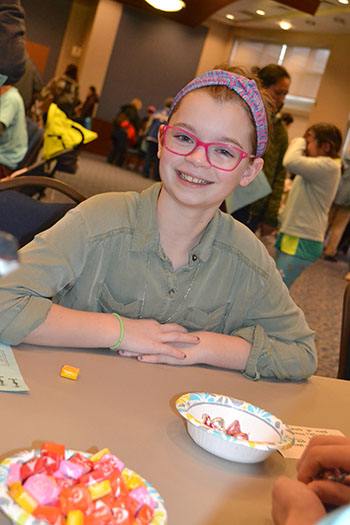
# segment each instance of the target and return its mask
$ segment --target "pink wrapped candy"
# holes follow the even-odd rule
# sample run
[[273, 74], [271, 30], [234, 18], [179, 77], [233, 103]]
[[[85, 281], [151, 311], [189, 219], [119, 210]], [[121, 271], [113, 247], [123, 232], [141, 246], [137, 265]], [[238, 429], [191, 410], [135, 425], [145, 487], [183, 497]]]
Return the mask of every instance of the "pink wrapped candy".
[[45, 474], [34, 474], [28, 478], [23, 485], [23, 488], [41, 505], [51, 505], [57, 502], [60, 493], [60, 489], [56, 483], [52, 478]]
[[76, 479], [78, 479], [86, 472], [85, 467], [77, 463], [67, 460], [62, 460], [59, 465], [59, 472], [65, 477]]

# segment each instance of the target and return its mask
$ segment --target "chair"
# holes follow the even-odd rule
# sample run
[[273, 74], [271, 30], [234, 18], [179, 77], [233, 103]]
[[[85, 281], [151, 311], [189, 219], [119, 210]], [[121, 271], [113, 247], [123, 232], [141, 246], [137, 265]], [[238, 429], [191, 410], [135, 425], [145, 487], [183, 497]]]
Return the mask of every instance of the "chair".
[[39, 152], [43, 145], [44, 135], [44, 129], [39, 127], [37, 123], [28, 117], [26, 117], [26, 126], [28, 138], [28, 146], [27, 151], [23, 159], [18, 163], [16, 167], [11, 169], [5, 166], [6, 174], [10, 174], [17, 173], [24, 169], [28, 169], [32, 164], [36, 162]]
[[28, 148], [27, 152], [25, 156], [22, 160], [17, 166], [16, 171], [23, 168], [27, 167], [33, 164], [37, 159], [40, 150], [43, 144], [44, 134], [44, 128], [39, 128], [38, 124], [34, 121], [28, 117], [26, 117], [26, 123], [28, 138]]
[[341, 330], [340, 352], [338, 374], [338, 379], [343, 379], [350, 380], [350, 282], [345, 289], [343, 303], [342, 323]]
[[[59, 168], [59, 162], [61, 158], [70, 153], [75, 151], [75, 148], [71, 148], [60, 153], [52, 159], [46, 159], [37, 161], [29, 165], [19, 169], [11, 173], [10, 179], [22, 178], [24, 176], [35, 176], [53, 178], [56, 172]], [[37, 195], [38, 201], [43, 196], [45, 189], [45, 185], [36, 185], [23, 184], [23, 181], [19, 185], [11, 186], [16, 188], [16, 190], [29, 196]], [[39, 191], [38, 186], [42, 186]], [[73, 188], [70, 189], [74, 191]]]
[[[0, 229], [12, 234], [17, 238], [19, 246], [23, 246], [33, 239], [36, 234], [47, 229], [64, 216], [67, 211], [86, 199], [87, 198], [63, 182], [48, 177], [34, 176], [20, 176], [13, 179], [0, 181]], [[39, 191], [44, 188], [52, 188], [62, 193], [70, 198], [74, 202], [70, 203], [62, 203], [42, 202], [16, 190], [26, 187], [37, 188]]]

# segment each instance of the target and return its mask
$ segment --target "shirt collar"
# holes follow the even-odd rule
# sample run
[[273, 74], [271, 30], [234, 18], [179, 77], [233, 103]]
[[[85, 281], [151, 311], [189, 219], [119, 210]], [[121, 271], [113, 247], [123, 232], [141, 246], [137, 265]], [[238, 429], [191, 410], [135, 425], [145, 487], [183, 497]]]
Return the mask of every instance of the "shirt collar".
[[[157, 202], [162, 185], [161, 183], [155, 183], [141, 193], [137, 206], [136, 221], [131, 247], [132, 250], [140, 252], [149, 251], [155, 251], [159, 253], [160, 245], [158, 226], [157, 222], [156, 207]], [[205, 229], [201, 238], [197, 245], [193, 247], [190, 253], [190, 264], [194, 263], [197, 258], [205, 263], [208, 260], [212, 252], [212, 247], [216, 237], [220, 221], [220, 213], [218, 210]]]
[[131, 247], [132, 251], [140, 251], [140, 252], [152, 250], [156, 250], [159, 242], [159, 235], [156, 212], [156, 208], [157, 202], [161, 188], [161, 183], [156, 183], [151, 186], [142, 192], [138, 201], [136, 215], [136, 222]]

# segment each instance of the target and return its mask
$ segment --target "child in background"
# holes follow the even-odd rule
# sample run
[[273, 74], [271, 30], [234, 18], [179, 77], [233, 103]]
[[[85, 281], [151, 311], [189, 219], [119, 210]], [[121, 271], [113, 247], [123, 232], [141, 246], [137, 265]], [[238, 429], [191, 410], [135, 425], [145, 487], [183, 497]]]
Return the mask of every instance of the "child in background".
[[336, 126], [326, 123], [319, 123], [311, 126], [307, 131], [304, 138], [297, 138], [292, 141], [284, 157], [284, 165], [291, 172], [296, 174], [284, 209], [281, 215], [280, 233], [276, 243], [276, 265], [285, 283], [289, 287], [306, 268], [319, 258], [322, 252], [329, 211], [336, 193], [341, 173], [341, 164], [339, 156], [342, 140], [341, 132]]
[[156, 183], [142, 193], [109, 193], [92, 197], [70, 212], [50, 229], [38, 236], [21, 251], [21, 268], [2, 280], [0, 286], [0, 339], [10, 344], [24, 342], [37, 345], [99, 348], [104, 346], [145, 363], [164, 363], [176, 365], [204, 364], [241, 371], [249, 378], [271, 377], [281, 379], [302, 380], [314, 373], [317, 360], [313, 332], [308, 328], [303, 314], [292, 300], [265, 248], [246, 227], [219, 210], [221, 203], [238, 185], [247, 186], [263, 167], [262, 156], [267, 145], [268, 127], [264, 105], [256, 82], [235, 71], [216, 69], [194, 79], [177, 94], [170, 110], [168, 125], [161, 125], [159, 132], [160, 183]]

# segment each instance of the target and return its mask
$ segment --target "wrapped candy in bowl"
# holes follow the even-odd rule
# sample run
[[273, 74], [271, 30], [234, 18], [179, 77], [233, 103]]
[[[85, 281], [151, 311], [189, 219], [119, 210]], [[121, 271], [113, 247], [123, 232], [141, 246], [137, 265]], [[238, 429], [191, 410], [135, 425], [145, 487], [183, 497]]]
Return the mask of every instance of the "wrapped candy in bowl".
[[57, 443], [46, 442], [42, 444], [40, 450], [23, 451], [0, 462], [0, 508], [11, 519], [13, 524], [33, 525], [166, 525], [167, 517], [161, 496], [148, 482], [135, 472], [125, 467], [124, 463], [106, 448], [94, 454], [72, 451]]
[[176, 407], [179, 413], [186, 421], [189, 434], [196, 443], [209, 452], [227, 460], [243, 463], [256, 463], [265, 460], [273, 451], [286, 449], [294, 445], [294, 435], [287, 425], [270, 413], [248, 402], [221, 395], [203, 392], [193, 392], [181, 396], [176, 402]]

